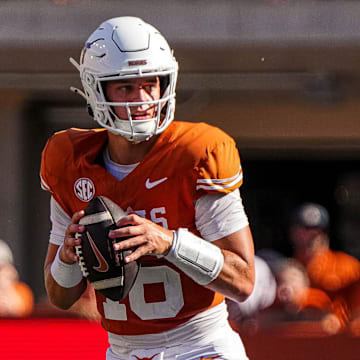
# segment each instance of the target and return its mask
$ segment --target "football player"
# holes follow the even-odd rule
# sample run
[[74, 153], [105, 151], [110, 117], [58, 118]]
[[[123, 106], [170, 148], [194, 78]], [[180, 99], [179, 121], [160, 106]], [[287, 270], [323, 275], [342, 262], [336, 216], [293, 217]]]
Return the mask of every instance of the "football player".
[[86, 279], [82, 275], [74, 247], [82, 241], [75, 237], [75, 233], [84, 231], [84, 226], [79, 224], [87, 204], [95, 196], [105, 196], [128, 212], [118, 223], [119, 228], [110, 232], [109, 236], [116, 241], [115, 250], [135, 249], [124, 261], [129, 262], [140, 259], [141, 267], [134, 285], [124, 300], [112, 301], [97, 291], [97, 306], [102, 318], [102, 325], [109, 335], [108, 360], [142, 359], [165, 360], [215, 359], [240, 360], [248, 358], [241, 340], [228, 324], [225, 296], [239, 302], [245, 300], [252, 291], [254, 282], [253, 240], [239, 190], [244, 177], [235, 141], [218, 128], [201, 123], [174, 122], [175, 99], [178, 65], [166, 40], [154, 27], [135, 17], [120, 17], [105, 21], [87, 40], [81, 54], [80, 63], [70, 60], [79, 69], [83, 90], [73, 89], [86, 99], [89, 112], [102, 128], [86, 130], [73, 128], [54, 134], [49, 140], [43, 151], [41, 169], [41, 186], [52, 194], [50, 203], [52, 227], [47, 255], [44, 267], [46, 288], [50, 300], [60, 308], [67, 309], [77, 301], [86, 288]]

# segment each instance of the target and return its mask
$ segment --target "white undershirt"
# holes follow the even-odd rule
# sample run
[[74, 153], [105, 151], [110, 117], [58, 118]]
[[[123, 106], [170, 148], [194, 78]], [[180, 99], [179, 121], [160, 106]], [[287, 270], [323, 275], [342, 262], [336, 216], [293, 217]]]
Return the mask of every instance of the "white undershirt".
[[[214, 241], [229, 235], [247, 226], [248, 224], [248, 219], [243, 206], [239, 190], [238, 189], [228, 194], [207, 194], [198, 199], [195, 204], [195, 224], [203, 239], [210, 241]], [[51, 197], [50, 206], [50, 219], [52, 223], [52, 228], [50, 232], [50, 243], [57, 245], [62, 245], [66, 229], [71, 222], [71, 219], [56, 201], [53, 197]], [[121, 165], [116, 163], [111, 160], [107, 148], [103, 154], [104, 163], [106, 170], [119, 180], [121, 180], [137, 167], [139, 163], [128, 165]]]
[[108, 149], [108, 147], [107, 146], [103, 152], [103, 158], [105, 169], [109, 172], [115, 177], [119, 180], [121, 180], [124, 178], [132, 171], [138, 166], [139, 162], [138, 162], [134, 164], [125, 165], [121, 165], [111, 160]]

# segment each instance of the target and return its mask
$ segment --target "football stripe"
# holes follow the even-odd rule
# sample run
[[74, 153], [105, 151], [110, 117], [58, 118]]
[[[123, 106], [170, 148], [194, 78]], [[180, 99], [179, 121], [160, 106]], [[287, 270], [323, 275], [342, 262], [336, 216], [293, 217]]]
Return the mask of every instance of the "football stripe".
[[102, 212], [97, 213], [88, 215], [87, 215], [80, 219], [79, 224], [88, 225], [99, 223], [106, 221], [112, 221], [112, 217], [110, 213], [106, 211]]
[[93, 289], [99, 290], [116, 287], [119, 286], [123, 286], [124, 281], [124, 277], [122, 276], [118, 276], [120, 277], [105, 279], [92, 282], [91, 281], [91, 285], [95, 288]]

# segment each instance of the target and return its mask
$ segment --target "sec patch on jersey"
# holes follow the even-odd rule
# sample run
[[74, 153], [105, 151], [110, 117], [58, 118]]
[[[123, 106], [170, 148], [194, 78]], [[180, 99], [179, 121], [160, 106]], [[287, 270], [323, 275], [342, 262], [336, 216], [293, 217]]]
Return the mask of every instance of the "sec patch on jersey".
[[80, 219], [79, 223], [85, 225], [85, 231], [82, 233], [77, 233], [75, 236], [82, 239], [81, 244], [75, 247], [75, 251], [79, 257], [79, 263], [83, 274], [89, 281], [94, 288], [99, 291], [106, 297], [114, 301], [122, 300], [127, 296], [136, 279], [140, 265], [139, 261], [135, 261], [128, 263], [124, 263], [124, 258], [130, 254], [131, 250], [117, 251], [113, 250], [113, 244], [120, 239], [110, 239], [108, 236], [109, 230], [116, 228], [116, 222], [126, 214], [119, 206], [109, 199], [103, 196], [99, 196], [92, 199], [86, 208], [84, 217]]

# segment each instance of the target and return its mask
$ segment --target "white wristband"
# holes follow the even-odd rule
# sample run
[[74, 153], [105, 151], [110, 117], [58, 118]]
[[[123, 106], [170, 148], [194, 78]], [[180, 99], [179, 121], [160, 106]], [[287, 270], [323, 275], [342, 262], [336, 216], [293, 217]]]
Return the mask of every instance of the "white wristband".
[[174, 236], [173, 243], [169, 252], [164, 258], [175, 265], [187, 275], [200, 285], [206, 285], [213, 281], [220, 273], [224, 263], [224, 257], [220, 249], [220, 248], [182, 228], [180, 228], [176, 231], [174, 231]]
[[65, 288], [70, 288], [75, 286], [79, 284], [83, 278], [83, 276], [79, 265], [77, 262], [73, 264], [68, 264], [64, 262], [60, 259], [59, 254], [61, 249], [61, 245], [58, 249], [56, 256], [51, 266], [51, 274], [56, 283]]

